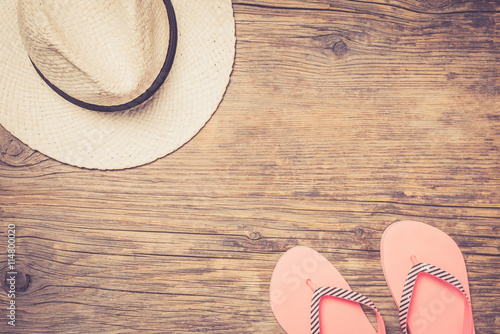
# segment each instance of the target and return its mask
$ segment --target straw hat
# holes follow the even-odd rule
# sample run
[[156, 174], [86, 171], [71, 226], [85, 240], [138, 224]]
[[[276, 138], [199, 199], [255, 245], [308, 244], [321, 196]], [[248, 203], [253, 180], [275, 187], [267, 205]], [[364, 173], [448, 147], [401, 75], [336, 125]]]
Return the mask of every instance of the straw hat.
[[227, 87], [234, 60], [235, 46], [235, 30], [231, 0], [0, 0], [0, 124], [27, 145], [59, 161], [80, 167], [100, 169], [120, 169], [142, 165], [175, 151], [199, 132], [217, 108]]

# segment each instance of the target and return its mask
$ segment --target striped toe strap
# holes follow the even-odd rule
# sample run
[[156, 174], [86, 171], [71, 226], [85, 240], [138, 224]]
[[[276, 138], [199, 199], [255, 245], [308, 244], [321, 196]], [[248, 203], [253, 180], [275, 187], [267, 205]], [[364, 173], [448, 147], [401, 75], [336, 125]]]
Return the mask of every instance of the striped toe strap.
[[[449, 273], [435, 266], [425, 263], [418, 263], [412, 267], [407, 276], [401, 299], [399, 310], [399, 316], [400, 324], [404, 334], [408, 334], [410, 333], [407, 322], [409, 308], [416, 281], [419, 274], [423, 273], [427, 273], [452, 285], [458, 289], [466, 298], [468, 306], [466, 309], [466, 316], [472, 317], [472, 312], [469, 298], [459, 280]], [[473, 334], [473, 324], [464, 321], [464, 325], [463, 334]]]
[[311, 334], [320, 334], [320, 326], [319, 322], [320, 314], [320, 308], [319, 306], [321, 298], [325, 296], [329, 296], [347, 300], [351, 301], [368, 306], [375, 311], [377, 319], [378, 330], [377, 334], [385, 334], [385, 326], [382, 318], [372, 301], [363, 295], [350, 290], [343, 289], [334, 287], [320, 287], [314, 291], [311, 301]]

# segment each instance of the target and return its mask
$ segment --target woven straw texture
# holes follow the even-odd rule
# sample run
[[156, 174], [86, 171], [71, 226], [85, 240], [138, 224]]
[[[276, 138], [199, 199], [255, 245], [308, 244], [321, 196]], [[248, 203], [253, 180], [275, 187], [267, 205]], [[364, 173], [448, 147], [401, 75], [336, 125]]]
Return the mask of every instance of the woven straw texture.
[[[2, 0], [0, 6], [1, 10], [0, 29], [2, 38], [0, 42], [0, 123], [15, 136], [32, 148], [59, 161], [76, 166], [93, 169], [121, 169], [143, 165], [173, 152], [195, 136], [215, 112], [225, 92], [233, 66], [235, 49], [235, 28], [231, 0], [172, 0], [177, 20], [178, 36], [176, 56], [171, 70], [164, 84], [151, 99], [137, 107], [125, 111], [105, 113], [83, 109], [63, 99], [42, 80], [32, 65], [22, 41], [17, 20], [17, 0]], [[52, 9], [64, 15], [66, 6], [73, 6], [75, 2], [47, 0], [55, 3]]]

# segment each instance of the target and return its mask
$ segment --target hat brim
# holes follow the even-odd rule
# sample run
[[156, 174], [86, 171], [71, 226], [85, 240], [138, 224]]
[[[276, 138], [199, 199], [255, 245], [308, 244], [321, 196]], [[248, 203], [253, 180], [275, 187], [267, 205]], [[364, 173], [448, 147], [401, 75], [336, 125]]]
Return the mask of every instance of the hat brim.
[[222, 99], [227, 87], [234, 62], [235, 46], [235, 25], [231, 0], [194, 0], [188, 1], [172, 0], [177, 20], [178, 38], [176, 55], [170, 72], [165, 82], [152, 98], [137, 107], [124, 111], [107, 113], [88, 110], [77, 106], [63, 99], [46, 84], [36, 72], [24, 48], [18, 28], [17, 17], [17, 0], [4, 0], [1, 4], [0, 30], [2, 38], [0, 42], [0, 124], [28, 146], [58, 161], [72, 165], [92, 169], [122, 169], [143, 165], [165, 156], [179, 148], [195, 136], [211, 117]]

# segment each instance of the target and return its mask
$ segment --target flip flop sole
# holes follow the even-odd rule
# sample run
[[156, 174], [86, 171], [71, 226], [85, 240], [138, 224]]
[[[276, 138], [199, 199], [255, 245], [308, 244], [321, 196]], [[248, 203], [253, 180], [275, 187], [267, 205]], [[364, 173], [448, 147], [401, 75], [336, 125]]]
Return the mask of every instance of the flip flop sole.
[[[400, 221], [389, 226], [384, 232], [381, 242], [381, 259], [385, 278], [396, 304], [399, 308], [404, 287], [408, 274], [415, 263], [426, 263], [441, 268], [459, 280], [470, 301], [470, 293], [466, 267], [463, 256], [457, 244], [444, 232], [434, 227], [420, 222], [410, 221]], [[464, 323], [464, 310], [467, 302], [462, 293], [456, 288], [447, 283], [428, 274], [423, 274], [418, 277], [411, 299], [411, 303], [408, 312], [408, 325], [412, 334], [443, 334], [462, 334]]]
[[[308, 279], [315, 286], [319, 287], [323, 286], [336, 287], [351, 290], [346, 281], [334, 266], [324, 257], [314, 250], [300, 245], [291, 249], [282, 255], [275, 267], [270, 284], [270, 297], [272, 310], [277, 320], [285, 331], [289, 334], [298, 334], [311, 333], [311, 300], [314, 291], [308, 284]], [[320, 323], [321, 333], [350, 334], [372, 334], [376, 332], [359, 304], [353, 302], [332, 297], [323, 297], [320, 303]]]

